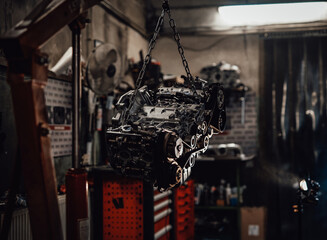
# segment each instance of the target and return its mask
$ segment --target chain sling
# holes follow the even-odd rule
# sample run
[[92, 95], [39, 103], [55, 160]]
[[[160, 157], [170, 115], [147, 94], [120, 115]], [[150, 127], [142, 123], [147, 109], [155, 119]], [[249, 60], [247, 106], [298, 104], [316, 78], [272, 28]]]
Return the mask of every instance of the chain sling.
[[162, 10], [157, 22], [153, 35], [149, 43], [148, 51], [143, 63], [142, 67], [138, 75], [136, 82], [136, 87], [130, 100], [129, 106], [123, 119], [123, 125], [129, 117], [129, 113], [133, 104], [136, 95], [141, 86], [146, 69], [151, 59], [151, 53], [155, 46], [157, 38], [164, 20], [165, 13], [167, 13], [169, 18], [169, 24], [173, 32], [175, 42], [177, 43], [178, 51], [181, 57], [182, 61], [186, 74], [186, 79], [191, 86], [193, 92], [196, 96], [196, 90], [193, 76], [190, 72], [189, 66], [184, 54], [184, 50], [180, 42], [180, 36], [176, 29], [176, 25], [174, 20], [171, 15], [170, 8], [168, 0], [164, 0], [162, 6]]

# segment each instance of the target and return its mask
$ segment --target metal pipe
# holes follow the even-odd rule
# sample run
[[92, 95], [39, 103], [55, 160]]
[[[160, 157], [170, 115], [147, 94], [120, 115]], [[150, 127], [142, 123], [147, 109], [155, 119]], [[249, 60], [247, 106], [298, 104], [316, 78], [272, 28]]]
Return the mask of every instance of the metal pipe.
[[167, 191], [159, 194], [158, 194], [154, 196], [154, 201], [157, 201], [165, 197], [170, 195], [171, 193], [172, 195], [172, 191], [170, 190]]
[[146, 29], [133, 21], [131, 18], [118, 9], [114, 7], [114, 5], [108, 0], [104, 0], [99, 3], [99, 6], [103, 8], [107, 13], [113, 16], [119, 21], [128, 26], [139, 33], [142, 36], [146, 38], [148, 37], [146, 31]]
[[158, 232], [155, 233], [154, 238], [155, 240], [161, 238], [161, 237], [172, 229], [172, 226], [170, 225], [168, 225], [166, 226], [158, 231]]
[[169, 215], [172, 211], [170, 208], [168, 209], [164, 210], [166, 211], [161, 212], [158, 214], [154, 216], [154, 223], [155, 223], [165, 217]]
[[155, 212], [167, 206], [171, 203], [173, 202], [169, 199], [166, 200], [154, 206], [154, 212]]
[[81, 74], [80, 63], [81, 59], [80, 52], [80, 37], [81, 29], [77, 27], [72, 29], [72, 46], [73, 50], [72, 61], [72, 77], [73, 83], [72, 81], [73, 111], [73, 115], [72, 138], [72, 167], [76, 169], [79, 168], [80, 155], [79, 148], [79, 131], [80, 127], [81, 93]]

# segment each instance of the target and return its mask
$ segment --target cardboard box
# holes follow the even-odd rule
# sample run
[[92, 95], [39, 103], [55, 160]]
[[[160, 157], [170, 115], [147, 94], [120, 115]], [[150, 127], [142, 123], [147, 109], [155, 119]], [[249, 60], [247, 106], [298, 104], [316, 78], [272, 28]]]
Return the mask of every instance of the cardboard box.
[[266, 212], [267, 212], [265, 207], [242, 207], [241, 210], [241, 239], [244, 240], [263, 240], [265, 239], [266, 229]]

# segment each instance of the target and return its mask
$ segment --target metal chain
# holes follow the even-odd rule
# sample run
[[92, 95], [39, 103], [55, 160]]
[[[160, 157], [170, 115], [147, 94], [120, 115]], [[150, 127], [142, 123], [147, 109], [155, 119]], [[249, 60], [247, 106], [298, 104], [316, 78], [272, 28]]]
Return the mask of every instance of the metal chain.
[[143, 62], [143, 64], [136, 81], [136, 87], [130, 100], [129, 106], [127, 111], [126, 112], [127, 116], [123, 116], [123, 124], [124, 124], [129, 116], [130, 111], [135, 99], [135, 97], [138, 91], [141, 86], [142, 82], [146, 69], [146, 68], [149, 63], [151, 59], [151, 53], [155, 46], [157, 38], [163, 23], [165, 12], [167, 12], [169, 17], [169, 22], [170, 26], [172, 29], [174, 34], [174, 38], [176, 42], [178, 47], [178, 51], [182, 59], [182, 62], [186, 72], [188, 81], [191, 83], [193, 92], [196, 94], [195, 86], [193, 77], [190, 72], [188, 65], [188, 63], [184, 55], [184, 50], [180, 42], [180, 36], [177, 31], [176, 29], [176, 25], [174, 19], [172, 19], [170, 10], [168, 2], [168, 0], [164, 0], [162, 7], [163, 8], [161, 14], [158, 19], [152, 39], [150, 41], [147, 54]]
[[186, 72], [188, 81], [190, 82], [193, 90], [196, 94], [195, 88], [195, 85], [194, 80], [189, 68], [188, 63], [184, 55], [184, 50], [180, 42], [180, 36], [176, 29], [176, 25], [174, 20], [171, 15], [170, 8], [167, 0], [163, 3], [163, 7], [165, 11], [168, 14], [169, 18], [169, 24], [172, 30], [173, 30], [174, 38], [177, 44], [179, 54], [180, 54], [185, 71]]
[[136, 81], [136, 90], [138, 90], [141, 86], [142, 81], [145, 73], [146, 68], [149, 63], [151, 59], [151, 53], [155, 46], [157, 37], [160, 31], [164, 18], [165, 11], [163, 9], [160, 16], [159, 16], [155, 29], [152, 39], [150, 41], [147, 54], [144, 60], [142, 68], [139, 73], [138, 77]]
[[146, 68], [149, 63], [151, 59], [151, 53], [155, 46], [156, 42], [156, 40], [160, 31], [161, 27], [163, 23], [164, 18], [165, 10], [163, 9], [160, 16], [159, 16], [155, 29], [154, 33], [151, 40], [150, 41], [147, 54], [143, 62], [142, 68], [141, 69], [138, 75], [138, 77], [136, 81], [136, 87], [131, 98], [130, 97], [130, 102], [127, 111], [124, 113], [128, 115], [123, 116], [123, 121], [122, 123], [124, 124], [129, 116], [130, 111], [135, 100], [135, 97], [138, 91], [141, 86], [142, 82], [146, 69]]

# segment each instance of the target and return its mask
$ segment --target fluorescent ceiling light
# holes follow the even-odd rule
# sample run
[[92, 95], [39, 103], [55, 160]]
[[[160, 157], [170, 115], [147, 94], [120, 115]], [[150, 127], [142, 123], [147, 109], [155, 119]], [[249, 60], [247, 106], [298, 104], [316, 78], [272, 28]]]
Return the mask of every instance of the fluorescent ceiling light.
[[224, 24], [232, 26], [263, 25], [280, 24], [300, 23], [320, 21], [323, 20], [327, 20], [327, 2], [304, 2], [300, 3], [293, 3], [271, 4], [246, 5], [242, 5], [226, 6], [218, 7], [219, 16], [221, 24]]

